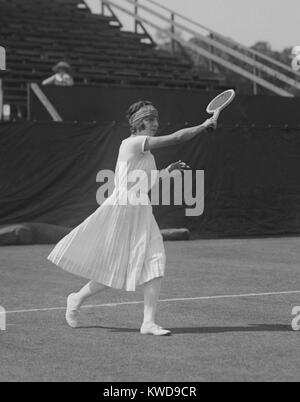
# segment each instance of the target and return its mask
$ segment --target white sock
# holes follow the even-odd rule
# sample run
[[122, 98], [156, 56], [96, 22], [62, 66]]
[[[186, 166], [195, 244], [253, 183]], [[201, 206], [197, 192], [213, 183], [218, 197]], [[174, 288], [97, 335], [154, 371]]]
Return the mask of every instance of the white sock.
[[76, 298], [78, 302], [78, 307], [80, 307], [85, 300], [91, 296], [107, 288], [107, 286], [96, 282], [94, 281], [90, 281], [84, 286], [76, 293]]
[[161, 276], [152, 280], [145, 284], [144, 289], [144, 317], [143, 324], [149, 323], [155, 323], [155, 316], [157, 308], [157, 304], [159, 299], [160, 292], [162, 280]]

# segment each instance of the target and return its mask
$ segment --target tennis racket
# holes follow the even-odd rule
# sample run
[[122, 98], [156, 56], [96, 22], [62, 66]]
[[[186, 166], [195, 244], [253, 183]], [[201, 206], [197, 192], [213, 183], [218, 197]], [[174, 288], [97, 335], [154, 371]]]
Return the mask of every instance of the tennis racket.
[[[235, 96], [235, 92], [232, 88], [221, 93], [214, 98], [208, 105], [206, 109], [207, 113], [212, 114], [213, 114], [213, 118], [218, 119], [220, 112], [232, 102]], [[208, 131], [213, 131], [211, 130], [213, 129], [208, 127]]]

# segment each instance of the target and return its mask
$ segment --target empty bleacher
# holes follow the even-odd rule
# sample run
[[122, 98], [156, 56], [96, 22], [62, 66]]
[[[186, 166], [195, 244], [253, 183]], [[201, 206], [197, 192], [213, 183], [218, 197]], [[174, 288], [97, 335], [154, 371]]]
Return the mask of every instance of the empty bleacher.
[[202, 89], [210, 89], [220, 87], [220, 78], [206, 72], [202, 74], [194, 71], [190, 62], [179, 55], [175, 56], [165, 51], [158, 51], [154, 43], [144, 43], [148, 35], [123, 31], [117, 19], [113, 17], [92, 14], [88, 8], [77, 7], [80, 0], [0, 0], [0, 44], [6, 48], [7, 54], [7, 66], [8, 72], [4, 81], [5, 101], [19, 110], [19, 114], [24, 116], [26, 108], [27, 83], [34, 82], [40, 82], [52, 74], [52, 66], [61, 60], [67, 61], [73, 66], [75, 83], [89, 85], [118, 85], [151, 86]]

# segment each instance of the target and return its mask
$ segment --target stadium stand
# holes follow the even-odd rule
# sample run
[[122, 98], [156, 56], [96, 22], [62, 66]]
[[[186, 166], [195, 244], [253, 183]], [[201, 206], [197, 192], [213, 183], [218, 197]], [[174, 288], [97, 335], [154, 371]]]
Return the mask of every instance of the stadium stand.
[[1, 45], [7, 48], [7, 64], [8, 74], [4, 82], [5, 102], [10, 104], [16, 110], [19, 117], [24, 117], [26, 112], [26, 99], [27, 83], [34, 82], [40, 82], [51, 74], [53, 65], [61, 60], [68, 61], [74, 69], [75, 84], [98, 85], [116, 85], [153, 86], [175, 88], [212, 89], [221, 88], [223, 83], [222, 78], [206, 71], [193, 70], [191, 61], [179, 55], [173, 55], [166, 51], [158, 50], [153, 42], [146, 43], [147, 34], [123, 31], [120, 23], [116, 17], [92, 14], [87, 7], [78, 7], [78, 0], [0, 0], [0, 29]]

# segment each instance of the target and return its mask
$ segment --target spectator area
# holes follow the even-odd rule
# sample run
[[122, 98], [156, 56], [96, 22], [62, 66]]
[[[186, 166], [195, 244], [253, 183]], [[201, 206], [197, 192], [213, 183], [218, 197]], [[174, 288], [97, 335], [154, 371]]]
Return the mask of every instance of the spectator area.
[[219, 88], [222, 82], [220, 78], [208, 72], [194, 71], [190, 59], [179, 54], [173, 55], [166, 51], [157, 50], [155, 44], [150, 41], [146, 44], [147, 35], [124, 31], [115, 17], [92, 14], [88, 8], [78, 7], [79, 0], [0, 0], [0, 31], [1, 45], [6, 47], [8, 73], [4, 82], [5, 102], [10, 103], [18, 112], [19, 116], [24, 115], [26, 108], [26, 90], [28, 82], [40, 82], [51, 74], [53, 65], [60, 60], [68, 61], [74, 69], [74, 76], [76, 84], [97, 85], [120, 85], [204, 89], [212, 89]]

